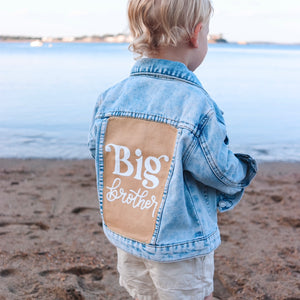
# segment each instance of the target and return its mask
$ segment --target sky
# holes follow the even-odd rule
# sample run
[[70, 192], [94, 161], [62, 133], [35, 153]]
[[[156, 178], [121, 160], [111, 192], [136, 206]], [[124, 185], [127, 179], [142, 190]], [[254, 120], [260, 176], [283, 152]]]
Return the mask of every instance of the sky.
[[[87, 35], [95, 35], [129, 33], [127, 22], [126, 12], [127, 0], [42, 0], [0, 0], [0, 35], [46, 36], [57, 37], [67, 37]], [[300, 0], [213, 0], [214, 12], [210, 27], [210, 34], [223, 34], [226, 39], [230, 41], [261, 41], [285, 43], [300, 43]]]

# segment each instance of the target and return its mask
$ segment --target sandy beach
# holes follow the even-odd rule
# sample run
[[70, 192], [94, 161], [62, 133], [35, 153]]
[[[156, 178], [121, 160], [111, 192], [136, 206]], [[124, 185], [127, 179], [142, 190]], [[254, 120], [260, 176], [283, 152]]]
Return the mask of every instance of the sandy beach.
[[[125, 290], [119, 287], [116, 266], [116, 250], [104, 237], [98, 206], [94, 165], [93, 160], [30, 160], [0, 159], [0, 177], [1, 181], [0, 204], [0, 300], [9, 299], [114, 299], [131, 299]], [[232, 211], [218, 215], [223, 244], [217, 249], [215, 257], [215, 291], [214, 295], [216, 299], [283, 299], [287, 300], [300, 299], [300, 201], [300, 163], [260, 163], [258, 175], [248, 189], [241, 203]]]

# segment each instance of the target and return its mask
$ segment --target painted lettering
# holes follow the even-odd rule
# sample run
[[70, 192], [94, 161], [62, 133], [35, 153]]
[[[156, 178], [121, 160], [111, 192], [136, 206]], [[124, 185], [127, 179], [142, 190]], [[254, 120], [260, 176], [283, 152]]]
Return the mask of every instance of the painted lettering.
[[[107, 152], [111, 152], [111, 147], [114, 147], [115, 151], [115, 166], [113, 174], [123, 176], [131, 176], [134, 170], [133, 166], [132, 165], [128, 159], [130, 158], [130, 150], [126, 147], [113, 144], [110, 144], [106, 145], [105, 149]], [[122, 172], [120, 171], [121, 167], [121, 162], [122, 162], [127, 166], [127, 170], [126, 172]], [[123, 152], [123, 156], [121, 159], [121, 152]]]
[[[159, 184], [159, 180], [157, 176], [161, 170], [161, 160], [164, 160], [165, 162], [169, 162], [169, 157], [166, 155], [161, 155], [160, 157], [148, 156], [145, 160], [140, 149], [135, 149], [136, 163], [136, 169], [131, 160], [130, 162], [131, 153], [129, 148], [125, 146], [113, 144], [108, 144], [105, 148], [106, 152], [112, 152], [112, 147], [114, 150], [114, 154], [115, 162], [113, 174], [127, 177], [132, 176], [135, 171], [134, 179], [141, 181], [144, 188], [149, 189], [155, 189]], [[121, 173], [121, 165], [123, 171]], [[142, 171], [144, 167], [144, 172]]]
[[152, 215], [153, 219], [155, 216], [155, 212], [157, 208], [158, 204], [154, 195], [151, 196], [151, 199], [146, 199], [146, 196], [147, 198], [149, 193], [147, 190], [143, 191], [142, 192], [140, 188], [137, 192], [131, 189], [127, 192], [122, 188], [120, 187], [122, 183], [121, 178], [117, 178], [113, 181], [112, 186], [107, 186], [108, 192], [106, 193], [106, 197], [107, 201], [112, 202], [119, 200], [124, 204], [127, 205], [131, 205], [133, 209], [139, 209], [142, 211], [146, 209], [147, 210], [152, 208]]
[[139, 149], [138, 148], [135, 152], [136, 156], [140, 158], [136, 159], [137, 165], [137, 170], [136, 174], [134, 178], [138, 180], [142, 180], [141, 175], [142, 174], [143, 160], [142, 151]]

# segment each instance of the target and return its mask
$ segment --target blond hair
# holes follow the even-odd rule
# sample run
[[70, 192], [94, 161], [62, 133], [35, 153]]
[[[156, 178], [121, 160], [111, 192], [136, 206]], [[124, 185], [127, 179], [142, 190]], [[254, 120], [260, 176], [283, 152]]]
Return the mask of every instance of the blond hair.
[[169, 46], [175, 47], [179, 44], [188, 42], [194, 31], [197, 24], [201, 23], [206, 24], [209, 20], [213, 10], [210, 0], [128, 0], [128, 13], [129, 25], [133, 40], [128, 48], [141, 56], [156, 54], [162, 47]]

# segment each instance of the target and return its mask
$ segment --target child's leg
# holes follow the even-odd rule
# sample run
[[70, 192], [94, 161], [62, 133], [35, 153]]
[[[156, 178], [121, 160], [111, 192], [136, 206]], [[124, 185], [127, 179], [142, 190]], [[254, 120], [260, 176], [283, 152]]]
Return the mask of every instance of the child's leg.
[[158, 293], [159, 299], [197, 300], [212, 299], [214, 267], [214, 254], [213, 252], [205, 256], [197, 257], [192, 259], [171, 263], [160, 263], [147, 261], [145, 262], [147, 266], [154, 284]]
[[118, 260], [118, 265], [117, 267], [120, 275], [119, 282], [121, 286], [123, 286], [132, 297], [138, 300], [157, 300], [159, 299], [154, 285], [152, 280], [146, 267], [143, 259], [133, 256], [127, 253], [122, 250], [117, 248]]
[[176, 299], [181, 300], [212, 300], [214, 264], [214, 254], [210, 253], [209, 255], [188, 260], [172, 263], [160, 263], [141, 259], [133, 256], [119, 249], [118, 250], [118, 268], [120, 275], [120, 285], [125, 287], [131, 296], [140, 300], [154, 300], [158, 299], [163, 300]]

